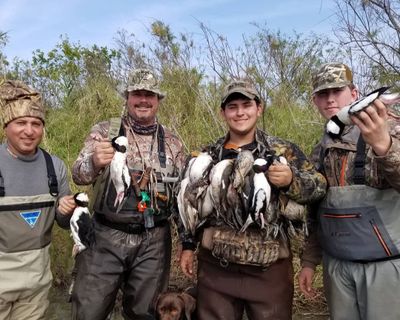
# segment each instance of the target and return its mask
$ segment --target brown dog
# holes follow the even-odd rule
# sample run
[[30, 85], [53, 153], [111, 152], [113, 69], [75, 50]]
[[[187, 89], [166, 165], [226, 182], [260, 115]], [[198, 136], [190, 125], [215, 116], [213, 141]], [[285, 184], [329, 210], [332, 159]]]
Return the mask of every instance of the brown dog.
[[195, 315], [196, 301], [194, 297], [185, 292], [167, 292], [160, 295], [156, 302], [156, 308], [157, 319], [162, 320], [195, 320]]

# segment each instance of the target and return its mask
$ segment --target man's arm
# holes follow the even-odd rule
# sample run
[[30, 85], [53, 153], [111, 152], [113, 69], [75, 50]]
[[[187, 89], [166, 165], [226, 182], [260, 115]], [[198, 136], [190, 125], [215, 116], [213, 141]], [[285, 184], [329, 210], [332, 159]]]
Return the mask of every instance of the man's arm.
[[64, 229], [69, 229], [70, 220], [71, 216], [76, 205], [75, 204], [69, 185], [67, 175], [67, 170], [65, 165], [63, 161], [58, 158], [53, 156], [53, 163], [58, 177], [59, 193], [58, 199], [56, 203], [56, 221], [59, 226]]
[[287, 159], [293, 175], [292, 181], [287, 190], [286, 195], [293, 200], [302, 204], [311, 203], [317, 201], [323, 197], [326, 193], [327, 183], [325, 177], [317, 171], [313, 164], [309, 161], [302, 151], [294, 144], [290, 143], [290, 147], [288, 149], [290, 155], [284, 155]]
[[358, 126], [366, 144], [370, 146], [372, 150], [368, 156], [375, 158], [377, 164], [380, 172], [388, 183], [400, 193], [400, 117], [390, 113], [385, 105], [377, 98], [374, 103], [356, 115], [351, 117], [354, 124]]
[[78, 185], [87, 185], [93, 183], [102, 169], [110, 163], [113, 157], [114, 151], [107, 137], [108, 136], [109, 122], [103, 122], [93, 126], [90, 133], [86, 139], [84, 145], [72, 167], [72, 177], [74, 182]]
[[301, 266], [302, 268], [299, 274], [298, 279], [299, 287], [302, 293], [307, 297], [311, 298], [315, 296], [315, 290], [313, 287], [313, 282], [315, 270], [316, 266], [321, 263], [322, 257], [322, 249], [320, 245], [318, 240], [317, 233], [318, 226], [316, 217], [317, 215], [318, 203], [309, 206], [308, 222], [308, 226], [309, 234], [303, 246], [300, 256]]

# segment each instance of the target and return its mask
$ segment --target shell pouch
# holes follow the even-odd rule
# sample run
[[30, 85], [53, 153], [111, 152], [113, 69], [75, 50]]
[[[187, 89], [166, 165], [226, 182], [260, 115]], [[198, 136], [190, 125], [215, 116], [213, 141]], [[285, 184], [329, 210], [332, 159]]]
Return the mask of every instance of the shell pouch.
[[389, 259], [400, 255], [400, 194], [393, 189], [379, 190], [361, 185], [344, 187], [331, 187], [319, 210], [318, 216], [319, 220], [319, 237], [322, 248], [330, 255], [339, 259], [364, 262]]

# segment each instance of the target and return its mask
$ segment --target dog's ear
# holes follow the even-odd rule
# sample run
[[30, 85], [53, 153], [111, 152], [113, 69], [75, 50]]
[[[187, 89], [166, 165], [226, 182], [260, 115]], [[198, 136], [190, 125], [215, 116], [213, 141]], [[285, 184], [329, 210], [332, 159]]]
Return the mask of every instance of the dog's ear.
[[163, 294], [161, 293], [159, 293], [157, 297], [153, 300], [153, 307], [155, 311], [157, 311], [159, 302], [160, 299]]
[[191, 316], [194, 311], [195, 311], [196, 305], [196, 300], [190, 295], [184, 292], [179, 295], [179, 297], [183, 300], [185, 307], [185, 315], [187, 319], [187, 320], [191, 320]]

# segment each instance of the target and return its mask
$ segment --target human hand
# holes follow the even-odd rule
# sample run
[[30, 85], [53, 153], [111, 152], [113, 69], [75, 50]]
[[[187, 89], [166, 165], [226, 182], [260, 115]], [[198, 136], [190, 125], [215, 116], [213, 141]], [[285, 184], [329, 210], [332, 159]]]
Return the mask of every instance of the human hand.
[[190, 250], [184, 250], [181, 252], [180, 261], [180, 266], [182, 271], [188, 278], [192, 278], [194, 277], [193, 270], [194, 255], [194, 251]]
[[105, 138], [101, 138], [96, 144], [94, 150], [94, 152], [92, 158], [93, 163], [94, 167], [98, 170], [105, 167], [110, 164], [113, 158], [115, 150], [112, 146], [111, 142], [107, 139]]
[[67, 195], [59, 199], [57, 209], [60, 214], [65, 215], [72, 215], [74, 208], [75, 210], [76, 204], [73, 195]]
[[386, 155], [391, 146], [391, 139], [387, 122], [387, 109], [385, 105], [378, 99], [373, 102], [374, 103], [355, 115], [351, 116], [353, 123], [359, 127], [364, 140], [367, 144], [371, 146], [376, 155], [381, 156]]
[[286, 164], [281, 163], [277, 162], [270, 166], [267, 172], [267, 176], [270, 183], [271, 183], [277, 187], [281, 188], [289, 186], [291, 183], [293, 178], [293, 174], [289, 166]]
[[313, 279], [315, 270], [309, 267], [303, 267], [300, 272], [299, 276], [298, 277], [298, 281], [299, 287], [302, 293], [308, 298], [314, 298], [316, 295], [316, 291], [312, 286]]

